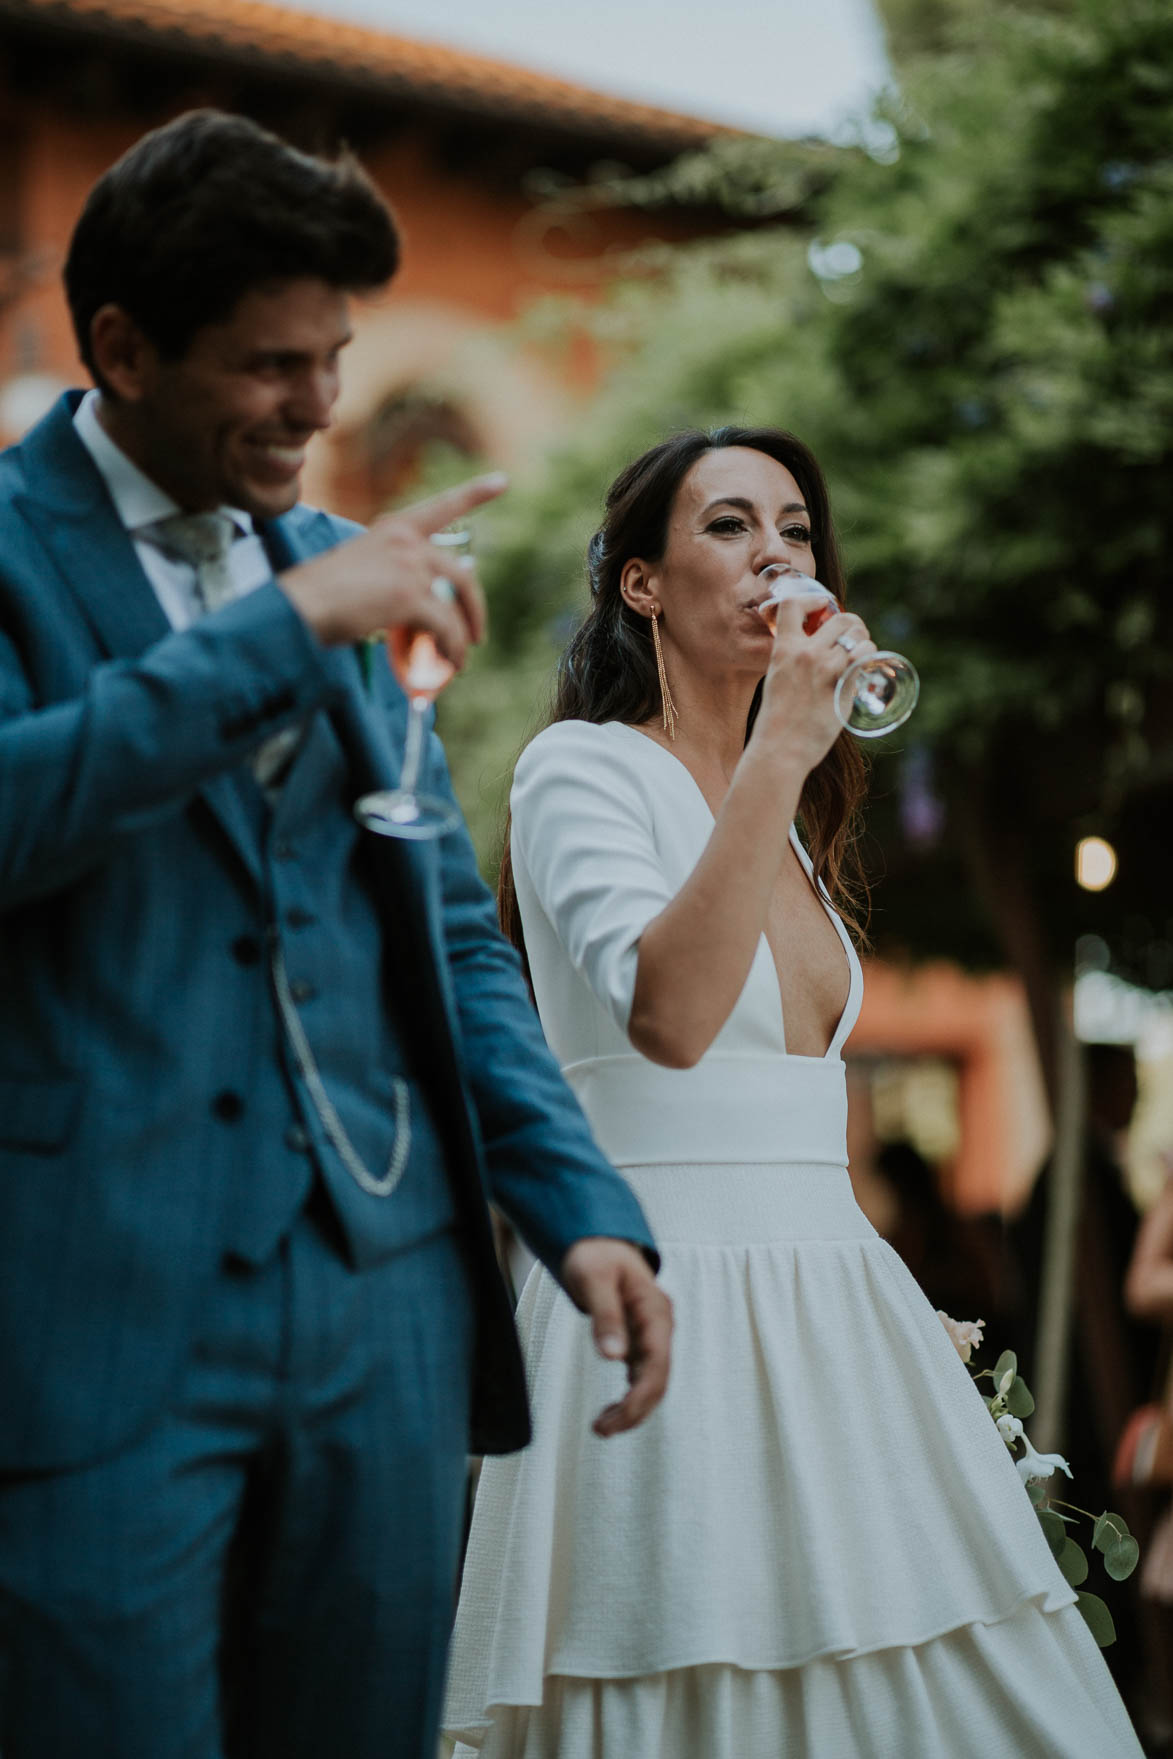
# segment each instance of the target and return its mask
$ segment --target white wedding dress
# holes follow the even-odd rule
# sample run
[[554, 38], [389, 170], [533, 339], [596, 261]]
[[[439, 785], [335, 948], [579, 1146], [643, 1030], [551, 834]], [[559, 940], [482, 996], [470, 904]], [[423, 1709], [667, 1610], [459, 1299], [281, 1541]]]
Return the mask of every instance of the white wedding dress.
[[860, 964], [836, 917], [852, 979], [844, 1016], [823, 1059], [787, 1054], [775, 964], [764, 937], [735, 1011], [698, 1067], [674, 1072], [639, 1057], [626, 1037], [640, 934], [685, 883], [712, 832], [713, 818], [689, 771], [665, 749], [626, 725], [565, 722], [545, 730], [520, 758], [513, 793], [512, 859], [542, 1025], [604, 1148], [638, 1193], [663, 1254], [662, 1279], [677, 1313], [671, 1382], [663, 1404], [640, 1429], [605, 1442], [591, 1433], [590, 1419], [621, 1390], [622, 1370], [595, 1355], [586, 1323], [543, 1269], [534, 1270], [518, 1304], [536, 1431], [526, 1452], [483, 1465], [452, 1650], [443, 1749], [465, 1759], [1039, 1759], [1115, 1759], [1141, 1751], [1105, 1665], [1043, 1538], [1013, 1463], [952, 1343], [910, 1274], [856, 1207], [846, 1167], [843, 1044], [860, 1010]]

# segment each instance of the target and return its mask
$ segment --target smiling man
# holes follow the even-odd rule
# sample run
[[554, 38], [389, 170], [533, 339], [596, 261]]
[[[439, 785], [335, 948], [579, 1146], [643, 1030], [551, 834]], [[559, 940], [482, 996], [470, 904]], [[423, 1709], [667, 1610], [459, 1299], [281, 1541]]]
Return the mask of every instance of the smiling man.
[[[427, 849], [373, 838], [354, 823], [355, 797], [396, 782], [407, 704], [382, 659], [365, 679], [353, 649], [373, 628], [426, 627], [456, 666], [484, 628], [480, 588], [429, 537], [505, 486], [484, 477], [361, 531], [297, 503], [306, 446], [332, 419], [352, 294], [384, 286], [399, 259], [394, 220], [356, 163], [306, 157], [242, 119], [199, 111], [147, 136], [99, 181], [78, 221], [66, 267], [67, 292], [93, 391], [69, 394], [0, 465], [0, 1747], [5, 1759], [432, 1758], [469, 1449], [507, 1452], [528, 1437], [522, 1369], [492, 1251], [485, 1196], [496, 1199], [591, 1321], [601, 1352], [629, 1362], [629, 1388], [597, 1423], [604, 1437], [640, 1421], [664, 1391], [671, 1317], [640, 1208], [600, 1154], [541, 1040], [513, 952], [500, 938], [463, 829]], [[440, 746], [431, 741], [428, 790], [449, 789]]]

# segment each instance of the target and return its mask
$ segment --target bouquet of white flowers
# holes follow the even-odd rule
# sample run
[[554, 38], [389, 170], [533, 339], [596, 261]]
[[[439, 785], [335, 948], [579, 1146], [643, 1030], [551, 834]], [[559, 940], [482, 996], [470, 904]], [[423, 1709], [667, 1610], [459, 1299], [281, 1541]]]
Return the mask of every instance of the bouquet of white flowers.
[[[1089, 1557], [1068, 1530], [1082, 1517], [1092, 1522], [1092, 1548], [1102, 1554], [1104, 1571], [1117, 1582], [1130, 1577], [1139, 1560], [1139, 1547], [1122, 1515], [1106, 1510], [1098, 1515], [1048, 1494], [1056, 1471], [1073, 1476], [1067, 1461], [1059, 1453], [1037, 1453], [1025, 1433], [1023, 1422], [1034, 1410], [1034, 1399], [1018, 1371], [1016, 1353], [1004, 1350], [993, 1369], [972, 1370], [975, 1381], [990, 1377], [994, 1391], [983, 1399], [1015, 1463], [1049, 1545], [1067, 1582], [1077, 1590], [1077, 1605], [1101, 1649], [1115, 1641], [1115, 1626], [1105, 1601], [1081, 1587], [1089, 1573]], [[960, 1322], [938, 1310], [938, 1314], [963, 1362], [969, 1366], [973, 1352], [982, 1344], [984, 1320]]]

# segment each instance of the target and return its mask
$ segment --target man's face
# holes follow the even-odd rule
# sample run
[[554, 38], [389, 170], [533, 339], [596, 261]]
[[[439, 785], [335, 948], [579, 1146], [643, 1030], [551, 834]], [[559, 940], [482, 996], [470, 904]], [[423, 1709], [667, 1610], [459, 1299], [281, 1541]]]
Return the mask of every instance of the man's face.
[[115, 385], [119, 397], [102, 400], [103, 424], [146, 473], [187, 511], [202, 511], [224, 504], [241, 508], [260, 519], [273, 518], [295, 505], [308, 440], [329, 425], [339, 389], [339, 356], [351, 335], [346, 294], [313, 277], [249, 290], [226, 320], [199, 329], [181, 360], [163, 359], [151, 344], [141, 340], [133, 379]]

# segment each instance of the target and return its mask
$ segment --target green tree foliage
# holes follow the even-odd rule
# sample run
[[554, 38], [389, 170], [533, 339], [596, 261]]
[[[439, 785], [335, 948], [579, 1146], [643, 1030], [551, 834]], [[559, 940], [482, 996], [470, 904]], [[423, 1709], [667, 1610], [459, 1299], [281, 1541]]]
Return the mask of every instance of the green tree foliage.
[[[1165, 0], [1084, 0], [1068, 9], [1025, 11], [996, 1], [976, 13], [961, 4], [933, 6], [933, 51], [902, 68], [900, 91], [828, 171], [827, 149], [745, 143], [746, 180], [759, 202], [775, 188], [784, 222], [646, 256], [639, 276], [619, 283], [594, 320], [616, 366], [573, 440], [493, 521], [487, 574], [497, 623], [493, 649], [443, 708], [462, 786], [488, 850], [509, 761], [533, 721], [534, 694], [584, 597], [582, 555], [607, 480], [636, 451], [678, 426], [748, 420], [790, 426], [815, 447], [829, 475], [856, 602], [879, 638], [911, 653], [925, 685], [915, 720], [877, 757], [875, 822], [890, 883], [878, 889], [878, 944], [1015, 960], [1034, 989], [1041, 1031], [1048, 978], [1085, 928], [1107, 935], [1119, 966], [1145, 982], [1152, 943], [1173, 942], [1173, 907], [1157, 856], [1173, 791], [1173, 595], [1166, 586], [1173, 516], [1173, 12]], [[1077, 895], [1070, 873], [1074, 837], [1093, 828], [1117, 840], [1124, 856], [1118, 886], [1096, 901]], [[966, 915], [950, 875], [976, 886], [985, 915]], [[725, 143], [713, 176], [736, 185], [738, 144]]]
[[[878, 8], [883, 20], [891, 54], [901, 68], [907, 68], [926, 55], [949, 51], [974, 20], [973, 0], [878, 0]], [[1040, 14], [1055, 12], [1069, 15], [1072, 0], [1034, 0], [1031, 10]]]

